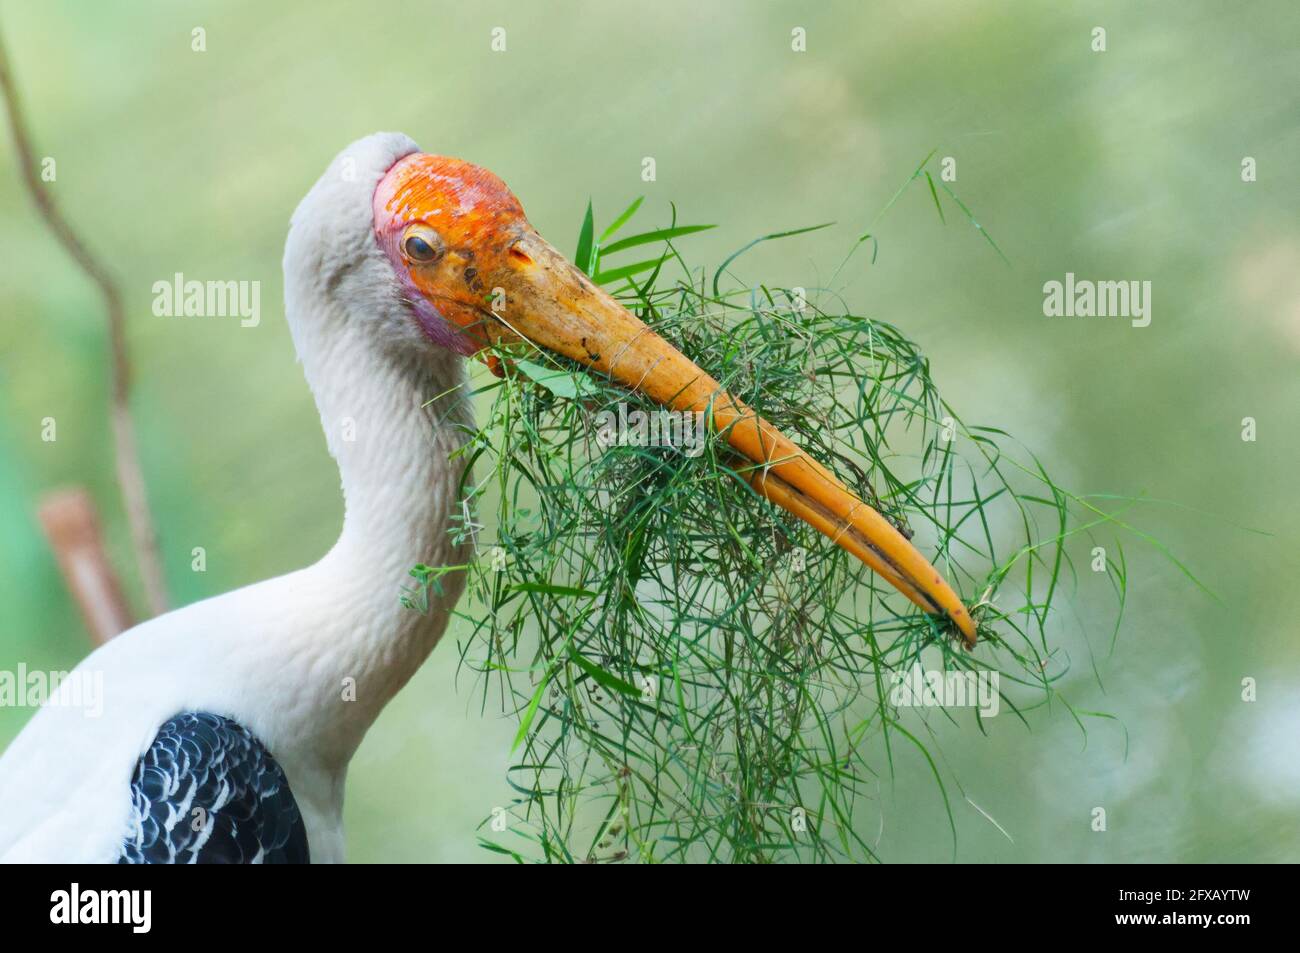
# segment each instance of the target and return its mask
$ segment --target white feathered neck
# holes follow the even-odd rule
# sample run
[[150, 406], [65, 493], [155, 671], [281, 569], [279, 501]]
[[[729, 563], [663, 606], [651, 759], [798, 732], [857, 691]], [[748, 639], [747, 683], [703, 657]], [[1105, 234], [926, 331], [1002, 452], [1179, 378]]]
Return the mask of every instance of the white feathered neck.
[[382, 708], [420, 666], [441, 636], [464, 581], [449, 575], [426, 615], [403, 607], [399, 601], [413, 564], [461, 564], [470, 554], [447, 533], [451, 515], [459, 510], [460, 460], [453, 458], [471, 421], [462, 359], [428, 343], [396, 293], [397, 283], [372, 234], [371, 201], [376, 183], [397, 159], [417, 148], [405, 135], [381, 134], [355, 142], [336, 159], [294, 213], [284, 259], [286, 309], [293, 337], [343, 481], [346, 520], [339, 541], [321, 560], [304, 569], [190, 605], [142, 623], [96, 650], [77, 669], [103, 678], [102, 713], [90, 719], [73, 706], [44, 706], [0, 757], [0, 860], [109, 862], [119, 854], [130, 819], [129, 781], [137, 761], [166, 719], [182, 711], [205, 711], [233, 718], [260, 738], [284, 768], [306, 825], [314, 861], [337, 861], [343, 858], [342, 805], [347, 763]]
[[456, 455], [472, 422], [463, 357], [429, 343], [400, 298], [391, 267], [371, 236], [371, 196], [384, 171], [416, 146], [404, 136], [380, 134], [354, 144], [336, 160], [295, 211], [285, 254], [286, 312], [297, 352], [317, 404], [328, 446], [339, 467], [345, 504], [344, 526], [339, 541], [322, 561], [305, 572], [330, 588], [330, 613], [340, 621], [324, 637], [289, 647], [293, 662], [345, 687], [355, 678], [356, 699], [318, 711], [320, 721], [305, 727], [320, 733], [315, 741], [336, 757], [348, 758], [381, 709], [421, 665], [440, 637], [463, 584], [460, 574], [444, 578], [441, 593], [433, 593], [425, 614], [401, 606], [401, 590], [413, 584], [408, 572], [415, 564], [445, 565], [465, 562], [468, 544], [455, 545], [449, 531], [453, 515], [463, 511], [459, 490], [463, 465]]

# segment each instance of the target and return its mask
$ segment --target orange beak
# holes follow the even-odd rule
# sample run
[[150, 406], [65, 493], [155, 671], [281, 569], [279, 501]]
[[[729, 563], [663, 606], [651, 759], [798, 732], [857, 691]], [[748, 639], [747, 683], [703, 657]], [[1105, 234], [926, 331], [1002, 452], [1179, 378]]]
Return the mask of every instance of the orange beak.
[[722, 389], [717, 381], [660, 337], [589, 279], [522, 220], [493, 238], [475, 256], [486, 288], [505, 291], [505, 307], [495, 313], [479, 308], [479, 332], [494, 339], [520, 338], [600, 372], [672, 410], [704, 412], [732, 447], [755, 465], [744, 474], [757, 493], [801, 519], [858, 558], [924, 611], [951, 619], [969, 648], [976, 643], [976, 625], [958, 596], [926, 558], [881, 514], [850, 492], [840, 480], [761, 417]]

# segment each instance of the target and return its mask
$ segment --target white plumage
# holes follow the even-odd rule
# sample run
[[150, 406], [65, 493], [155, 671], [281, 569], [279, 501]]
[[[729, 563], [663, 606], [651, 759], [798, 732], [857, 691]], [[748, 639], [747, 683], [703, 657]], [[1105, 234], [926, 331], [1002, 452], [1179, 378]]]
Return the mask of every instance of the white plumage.
[[[10, 861], [108, 862], [118, 858], [130, 819], [129, 781], [137, 761], [165, 720], [181, 711], [206, 711], [230, 717], [254, 733], [279, 760], [301, 809], [314, 862], [343, 860], [342, 802], [347, 764], [378, 713], [419, 667], [442, 634], [463, 581], [452, 575], [426, 615], [401, 607], [398, 597], [413, 564], [463, 563], [446, 532], [461, 473], [449, 457], [461, 438], [455, 423], [469, 423], [469, 406], [427, 408], [422, 405], [464, 381], [464, 358], [431, 343], [411, 320], [389, 262], [373, 240], [371, 203], [377, 182], [398, 159], [418, 148], [401, 134], [376, 134], [352, 144], [337, 157], [294, 212], [284, 259], [286, 312], [300, 359], [319, 408], [330, 451], [338, 462], [347, 508], [339, 542], [313, 566], [165, 614], [135, 627], [94, 652], [77, 669], [103, 673], [103, 715], [92, 719], [73, 707], [42, 708], [0, 758], [0, 859]], [[348, 679], [355, 679], [355, 701], [346, 700]]]

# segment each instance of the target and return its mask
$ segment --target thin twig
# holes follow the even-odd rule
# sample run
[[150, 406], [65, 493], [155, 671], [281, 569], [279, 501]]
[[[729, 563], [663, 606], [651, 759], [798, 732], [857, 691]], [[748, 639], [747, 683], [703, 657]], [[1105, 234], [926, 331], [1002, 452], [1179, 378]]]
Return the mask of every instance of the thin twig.
[[168, 600], [155, 531], [139, 459], [134, 423], [129, 408], [130, 373], [121, 296], [111, 276], [80, 240], [76, 232], [62, 216], [47, 189], [42, 185], [2, 39], [0, 39], [0, 83], [26, 187], [46, 224], [75, 261], [99, 289], [105, 299], [111, 362], [110, 418], [114, 439], [117, 477], [131, 533], [134, 552], [151, 615], [166, 611]]

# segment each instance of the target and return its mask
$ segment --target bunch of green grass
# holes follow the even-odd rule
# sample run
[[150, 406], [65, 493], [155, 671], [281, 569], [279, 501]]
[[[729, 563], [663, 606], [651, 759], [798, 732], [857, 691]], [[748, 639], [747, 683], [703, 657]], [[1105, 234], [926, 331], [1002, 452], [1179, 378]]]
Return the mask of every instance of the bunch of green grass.
[[[1063, 489], [1001, 430], [965, 425], [938, 393], [925, 355], [893, 324], [850, 313], [832, 297], [764, 287], [729, 288], [728, 260], [712, 274], [689, 267], [675, 246], [698, 226], [676, 226], [619, 239], [638, 202], [596, 239], [589, 206], [575, 260], [650, 326], [821, 461], [908, 535], [962, 594], [979, 626], [980, 644], [974, 655], [962, 649], [949, 624], [921, 612], [851, 556], [755, 494], [722, 435], [712, 435], [698, 457], [676, 449], [600, 443], [600, 411], [659, 409], [645, 398], [534, 349], [502, 353], [506, 376], [481, 388], [491, 402], [485, 425], [469, 436], [465, 492], [484, 524], [460, 527], [475, 542], [477, 558], [467, 567], [416, 567], [412, 604], [447, 571], [466, 571], [469, 588], [459, 610], [470, 630], [458, 645], [463, 665], [474, 672], [483, 710], [503, 710], [519, 720], [509, 779], [516, 800], [482, 827], [482, 845], [524, 860], [752, 861], [874, 859], [873, 847], [863, 836], [863, 805], [885, 765], [869, 763], [867, 740], [883, 734], [890, 772], [898, 745], [915, 746], [933, 772], [952, 823], [946, 787], [922, 732], [904, 726], [890, 698], [891, 683], [929, 652], [927, 668], [1000, 670], [1003, 703], [1017, 713], [1048, 701], [1065, 666], [1050, 664], [1049, 617], [1072, 567], [1066, 544], [1074, 534], [1090, 534], [1111, 517]], [[1109, 571], [1120, 613], [1126, 592], [1123, 551], [1117, 547]], [[642, 246], [655, 253], [630, 265], [606, 265], [607, 257]]]

